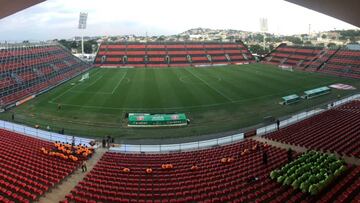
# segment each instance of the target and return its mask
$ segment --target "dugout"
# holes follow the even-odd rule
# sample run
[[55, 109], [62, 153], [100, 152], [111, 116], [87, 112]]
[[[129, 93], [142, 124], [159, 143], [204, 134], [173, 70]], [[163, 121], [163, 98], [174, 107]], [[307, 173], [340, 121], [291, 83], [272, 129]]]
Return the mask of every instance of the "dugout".
[[282, 97], [283, 102], [282, 100], [281, 104], [286, 105], [295, 103], [300, 101], [300, 97], [298, 95], [294, 94], [290, 95]]
[[325, 87], [322, 87], [310, 90], [304, 91], [304, 96], [302, 96], [306, 99], [309, 99], [315, 97], [323, 95], [330, 93], [331, 89], [329, 87], [323, 86]]

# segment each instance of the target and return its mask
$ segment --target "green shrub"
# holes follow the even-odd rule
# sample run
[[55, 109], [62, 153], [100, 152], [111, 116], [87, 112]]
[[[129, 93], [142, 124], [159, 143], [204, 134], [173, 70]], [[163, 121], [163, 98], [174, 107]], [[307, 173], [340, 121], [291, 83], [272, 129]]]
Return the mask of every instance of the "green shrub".
[[299, 179], [295, 180], [291, 185], [294, 189], [297, 189], [301, 186], [299, 185], [303, 182]]
[[310, 184], [306, 181], [300, 184], [300, 189], [303, 190], [301, 191], [305, 193], [308, 192], [308, 191]]
[[275, 170], [271, 172], [270, 175], [271, 179], [276, 180], [280, 175], [279, 170]]
[[284, 166], [279, 170], [275, 170], [270, 173], [270, 178], [284, 185], [290, 185], [296, 189], [301, 189], [305, 193], [309, 193], [313, 195], [317, 194], [325, 188], [339, 176], [343, 174], [348, 169], [344, 165], [344, 160], [335, 158], [337, 156], [318, 153], [318, 152], [311, 151], [304, 154], [297, 159], [290, 163]]
[[290, 185], [294, 182], [295, 178], [291, 177], [287, 177], [286, 179], [285, 177], [284, 184], [286, 185]]
[[308, 191], [311, 195], [315, 195], [318, 194], [319, 190], [319, 188], [318, 184], [314, 184], [309, 187], [309, 191]]
[[311, 175], [308, 179], [307, 181], [311, 184], [314, 184], [318, 182], [318, 180], [316, 176], [317, 175]]
[[277, 179], [278, 184], [279, 183], [283, 183], [284, 179], [285, 181], [285, 176], [279, 176]]

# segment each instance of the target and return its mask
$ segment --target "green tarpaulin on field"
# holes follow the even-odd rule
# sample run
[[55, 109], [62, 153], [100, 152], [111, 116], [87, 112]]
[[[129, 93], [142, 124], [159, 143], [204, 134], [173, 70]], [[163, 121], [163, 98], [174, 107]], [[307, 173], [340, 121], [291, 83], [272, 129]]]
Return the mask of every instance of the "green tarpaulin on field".
[[141, 126], [152, 125], [161, 126], [182, 125], [186, 125], [187, 123], [187, 119], [186, 115], [182, 113], [174, 114], [158, 114], [138, 113], [129, 113], [128, 122], [129, 126]]

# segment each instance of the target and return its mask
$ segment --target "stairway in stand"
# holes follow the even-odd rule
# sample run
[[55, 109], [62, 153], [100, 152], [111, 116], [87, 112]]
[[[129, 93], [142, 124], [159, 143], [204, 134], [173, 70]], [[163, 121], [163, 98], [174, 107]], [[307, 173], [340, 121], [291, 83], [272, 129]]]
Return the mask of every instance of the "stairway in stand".
[[63, 200], [65, 200], [65, 195], [69, 194], [70, 192], [86, 175], [88, 173], [92, 170], [95, 165], [108, 150], [104, 148], [97, 148], [94, 154], [87, 162], [87, 172], [82, 172], [80, 168], [67, 178], [55, 188], [54, 188], [46, 193], [40, 198], [38, 202], [40, 203], [59, 202]]

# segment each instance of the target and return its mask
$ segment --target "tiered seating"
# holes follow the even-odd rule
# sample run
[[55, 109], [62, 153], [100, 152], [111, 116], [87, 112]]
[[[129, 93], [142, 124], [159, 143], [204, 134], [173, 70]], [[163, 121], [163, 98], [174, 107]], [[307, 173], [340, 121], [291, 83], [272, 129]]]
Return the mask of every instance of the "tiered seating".
[[[347, 201], [358, 193], [358, 187], [360, 180], [360, 167], [350, 167], [349, 174], [343, 179], [339, 181], [339, 185], [319, 197], [312, 197], [290, 187], [285, 187], [269, 178], [269, 172], [273, 169], [280, 167], [287, 162], [286, 150], [270, 147], [265, 148], [268, 154], [269, 160], [267, 165], [262, 164], [262, 152], [264, 148], [261, 143], [251, 140], [246, 140], [239, 143], [203, 150], [187, 152], [164, 154], [136, 154], [106, 153], [88, 175], [66, 197], [69, 202], [190, 202], [302, 202], [313, 202], [321, 198], [332, 200], [336, 199]], [[234, 162], [224, 164], [220, 160], [225, 157], [235, 157]], [[163, 169], [161, 164], [173, 164], [173, 169]], [[250, 149], [250, 153], [241, 156], [244, 149]], [[199, 166], [197, 170], [190, 170], [193, 165]], [[152, 168], [152, 173], [146, 173], [146, 168]], [[262, 146], [255, 150], [251, 150], [254, 145]], [[124, 168], [130, 169], [125, 173]]]
[[40, 149], [42, 147], [51, 147], [53, 143], [25, 136], [15, 133], [0, 129], [0, 147], [1, 151], [0, 156], [0, 202], [32, 202], [62, 180], [76, 169], [80, 163], [80, 162], [67, 161], [43, 154]]
[[109, 44], [104, 43], [100, 47], [95, 62], [95, 66], [123, 66], [146, 67], [182, 66], [212, 65], [213, 64], [229, 64], [248, 63], [253, 61], [254, 59], [252, 55], [243, 43], [229, 43], [207, 42], [151, 42], [147, 43], [131, 42], [119, 42], [121, 43]]
[[207, 54], [203, 44], [187, 44], [186, 46], [187, 54], [191, 56], [191, 63], [195, 65], [202, 65], [211, 64], [211, 59], [207, 57]]
[[170, 43], [170, 42], [165, 45], [167, 52], [170, 67], [171, 66], [190, 66], [190, 62], [188, 58], [187, 57], [188, 53], [186, 49], [185, 44], [174, 43]]
[[146, 65], [147, 61], [146, 63], [144, 56], [146, 55], [146, 45], [144, 44], [129, 44], [127, 45], [126, 56], [128, 57], [127, 64], [130, 66], [140, 66], [138, 67], [144, 66], [144, 62]]
[[152, 66], [157, 67], [161, 67], [168, 66], [168, 65], [165, 60], [167, 55], [166, 48], [164, 44], [156, 43], [148, 43], [147, 46], [147, 51], [148, 61], [147, 66], [151, 67]]
[[308, 71], [312, 72], [316, 71], [325, 63], [337, 52], [337, 49], [327, 49], [329, 50], [324, 50], [324, 52], [315, 60], [310, 64], [309, 65], [305, 70]]
[[81, 61], [60, 45], [54, 44], [45, 44], [37, 45], [30, 44], [28, 45], [12, 45], [0, 46], [0, 107], [4, 108], [8, 105], [33, 94], [43, 91], [56, 85], [65, 80], [67, 80], [88, 69], [90, 65]]
[[223, 44], [213, 43], [214, 44], [207, 43], [209, 44], [204, 44], [204, 48], [205, 48], [207, 54], [211, 56], [212, 62], [214, 64], [226, 64], [230, 62], [231, 61], [227, 59], [225, 55], [226, 54], [224, 48], [223, 49]]
[[263, 60], [263, 63], [277, 65], [291, 66], [295, 68], [304, 68], [311, 64], [324, 54], [327, 51], [322, 48], [318, 47], [295, 46], [289, 46], [285, 44], [282, 44], [275, 50]]
[[323, 72], [331, 74], [340, 76], [356, 78], [360, 79], [360, 51], [342, 49], [338, 51], [333, 55], [333, 56], [320, 71]]
[[353, 101], [353, 102], [325, 112], [285, 128], [277, 132], [270, 133], [267, 138], [277, 141], [305, 147], [311, 149], [321, 150], [333, 152], [350, 156], [360, 157], [360, 101]]
[[243, 63], [250, 59], [250, 60], [252, 59], [252, 55], [251, 54], [244, 45], [245, 44], [239, 44], [225, 43], [224, 42], [223, 47], [226, 57], [228, 56], [231, 62], [232, 61], [234, 63]]

